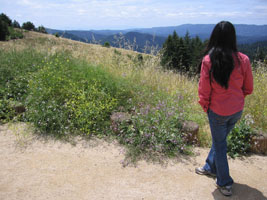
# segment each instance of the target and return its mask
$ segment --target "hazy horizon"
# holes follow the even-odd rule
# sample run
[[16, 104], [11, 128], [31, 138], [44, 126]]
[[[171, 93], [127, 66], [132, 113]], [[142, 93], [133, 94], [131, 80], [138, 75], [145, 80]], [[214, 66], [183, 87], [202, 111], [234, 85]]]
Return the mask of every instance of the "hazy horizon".
[[[54, 30], [69, 31], [92, 31], [90, 30], [97, 31], [113, 31], [120, 30], [125, 31], [129, 30], [144, 29], [160, 28], [171, 27], [176, 27], [184, 25], [217, 25], [214, 23], [209, 23], [205, 24], [201, 23], [197, 24], [190, 23], [186, 23], [184, 24], [168, 26], [164, 26], [150, 27], [138, 27], [117, 29], [110, 29], [106, 28], [100, 29], [60, 29], [56, 28], [44, 27], [46, 28]], [[261, 25], [253, 24], [234, 24], [235, 26], [238, 25], [250, 25], [254, 26], [252, 25], [259, 26], [267, 26], [267, 22], [266, 24], [259, 24]]]

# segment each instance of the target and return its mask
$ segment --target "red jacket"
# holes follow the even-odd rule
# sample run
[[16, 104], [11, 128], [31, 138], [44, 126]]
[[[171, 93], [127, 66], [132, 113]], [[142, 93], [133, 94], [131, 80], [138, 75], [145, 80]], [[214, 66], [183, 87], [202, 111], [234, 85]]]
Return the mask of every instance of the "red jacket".
[[234, 55], [233, 55], [235, 67], [230, 76], [229, 85], [228, 89], [221, 87], [214, 79], [210, 83], [210, 77], [209, 72], [211, 68], [211, 63], [209, 55], [205, 56], [202, 61], [201, 71], [198, 90], [199, 96], [199, 102], [205, 112], [210, 108], [214, 112], [219, 115], [226, 116], [231, 115], [242, 110], [243, 110], [245, 96], [251, 94], [253, 90], [253, 79], [251, 67], [249, 59], [247, 56], [239, 52], [238, 51], [237, 55], [239, 59], [239, 63]]

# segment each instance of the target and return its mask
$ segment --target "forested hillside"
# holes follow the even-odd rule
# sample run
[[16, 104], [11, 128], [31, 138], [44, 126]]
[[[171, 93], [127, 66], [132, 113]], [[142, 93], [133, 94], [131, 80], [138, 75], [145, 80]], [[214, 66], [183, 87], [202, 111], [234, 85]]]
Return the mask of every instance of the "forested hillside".
[[[163, 44], [167, 42], [168, 37], [175, 32], [179, 38], [190, 37], [190, 39], [198, 38], [203, 43], [208, 39], [212, 30], [215, 25], [209, 24], [200, 24], [196, 25], [190, 24], [185, 24], [185, 25], [170, 27], [160, 27], [144, 29], [113, 30], [101, 30], [79, 31], [64, 31], [60, 30], [46, 29], [48, 33], [53, 34], [57, 34], [62, 37], [84, 42], [104, 45], [106, 43], [114, 47], [118, 47], [132, 50], [145, 53], [151, 53], [159, 52], [159, 50], [163, 48]], [[267, 26], [265, 25], [258, 26], [254, 25], [240, 25], [236, 25], [237, 39], [238, 45], [241, 51], [247, 54], [251, 60], [265, 59], [267, 44], [266, 46], [267, 36]], [[195, 58], [194, 57], [192, 63], [196, 63]], [[193, 48], [191, 47], [187, 47], [188, 49]]]

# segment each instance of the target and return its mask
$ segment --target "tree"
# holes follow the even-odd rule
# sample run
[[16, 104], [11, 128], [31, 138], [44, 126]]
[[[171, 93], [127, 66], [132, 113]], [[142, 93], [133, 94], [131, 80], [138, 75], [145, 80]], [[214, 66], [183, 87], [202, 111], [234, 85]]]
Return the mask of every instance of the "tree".
[[35, 30], [35, 27], [33, 23], [29, 21], [25, 23], [23, 23], [22, 28], [26, 30]]
[[202, 42], [198, 37], [191, 39], [188, 32], [186, 34], [184, 38], [178, 36], [178, 35], [174, 30], [173, 34], [168, 36], [168, 37], [163, 45], [162, 53], [161, 64], [169, 68], [179, 70], [177, 71], [186, 72], [190, 72], [190, 74], [194, 74], [197, 73], [198, 67], [197, 69], [196, 65], [199, 61], [199, 60], [202, 55], [202, 53], [204, 46]]
[[7, 36], [9, 35], [8, 24], [0, 18], [0, 41], [5, 41]]
[[0, 19], [6, 23], [8, 25], [6, 26], [11, 26], [12, 21], [11, 20], [6, 14], [2, 13], [1, 15], [0, 13]]
[[44, 26], [42, 26], [42, 25], [38, 27], [37, 30], [38, 32], [43, 33], [47, 33], [47, 32]]
[[266, 55], [262, 48], [260, 48], [258, 47], [256, 52], [255, 59], [255, 60], [260, 61], [264, 61]]
[[192, 63], [193, 57], [192, 51], [192, 47], [191, 45], [192, 41], [189, 35], [189, 34], [188, 30], [185, 36], [183, 42], [184, 40], [184, 44], [183, 59], [183, 66], [185, 71], [189, 71], [191, 69], [189, 69]]
[[162, 56], [161, 60], [161, 64], [165, 66], [171, 67], [173, 66], [172, 61], [173, 54], [174, 50], [173, 39], [171, 35], [170, 34], [163, 45]]
[[12, 24], [11, 23], [12, 27], [16, 28], [20, 28], [20, 26], [19, 21], [18, 23], [15, 19]]
[[172, 37], [172, 42], [173, 44], [171, 45], [171, 49], [173, 52], [171, 54], [172, 56], [171, 60], [172, 58], [172, 67], [176, 69], [179, 69], [180, 63], [180, 58], [179, 58], [181, 50], [180, 52], [180, 39], [176, 31], [174, 31]]

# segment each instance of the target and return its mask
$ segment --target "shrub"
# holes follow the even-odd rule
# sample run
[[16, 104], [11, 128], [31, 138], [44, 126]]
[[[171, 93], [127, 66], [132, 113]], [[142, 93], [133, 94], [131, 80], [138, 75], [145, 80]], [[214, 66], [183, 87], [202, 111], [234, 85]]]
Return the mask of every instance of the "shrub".
[[10, 101], [5, 98], [0, 98], [0, 123], [4, 123], [10, 121], [15, 116], [15, 112], [11, 105], [10, 106]]
[[244, 119], [241, 120], [239, 124], [236, 125], [229, 135], [227, 139], [228, 145], [227, 147], [228, 151], [228, 155], [232, 157], [236, 157], [243, 154], [246, 154], [249, 150], [251, 146], [251, 141], [253, 134], [254, 136], [253, 131], [250, 125], [254, 122], [253, 121], [249, 115], [246, 115]]
[[110, 47], [110, 43], [109, 42], [105, 42], [103, 46], [109, 48]]
[[11, 50], [9, 51], [0, 51], [0, 96], [5, 96], [8, 98], [12, 98], [17, 101], [21, 101], [26, 98], [28, 85], [28, 81], [31, 73], [39, 70], [39, 64], [45, 55], [43, 54], [37, 53], [31, 50], [17, 51]]
[[23, 34], [21, 30], [15, 29], [13, 27], [9, 27], [9, 32], [10, 34], [8, 38], [11, 39], [22, 39], [23, 38]]
[[[119, 141], [130, 149], [130, 153], [134, 155], [130, 159], [135, 159], [140, 156], [144, 155], [148, 158], [153, 157], [153, 155], [164, 155], [173, 156], [178, 154], [182, 152], [185, 153], [189, 153], [187, 144], [186, 146], [185, 135], [181, 131], [182, 124], [183, 118], [183, 111], [180, 105], [180, 98], [179, 96], [175, 98], [165, 98], [159, 99], [157, 103], [153, 104], [148, 104], [147, 102], [139, 103], [138, 106], [131, 108], [131, 116], [130, 120], [113, 122], [112, 129], [117, 135]], [[151, 94], [150, 98], [158, 99], [155, 94]]]
[[114, 49], [114, 53], [119, 56], [121, 56], [121, 52], [116, 49]]
[[31, 50], [17, 51], [12, 50], [8, 51], [0, 51], [0, 98], [2, 107], [1, 112], [1, 119], [5, 119], [5, 121], [10, 120], [14, 117], [11, 104], [17, 102], [24, 103], [25, 100], [28, 94], [28, 82], [32, 73], [39, 70], [38, 64], [40, 63], [42, 59], [45, 55], [35, 52]]
[[60, 37], [59, 33], [58, 32], [53, 35], [58, 38], [59, 37]]
[[50, 133], [58, 136], [62, 136], [74, 132], [80, 133], [88, 135], [94, 133], [102, 133], [109, 124], [109, 117], [112, 111], [118, 107], [130, 93], [128, 93], [121, 88], [119, 82], [107, 72], [98, 67], [89, 65], [86, 63], [73, 59], [68, 53], [57, 54], [47, 60], [43, 61], [42, 69], [35, 73], [29, 83], [29, 96], [26, 103], [27, 106], [26, 119], [32, 122], [41, 132], [46, 134]]
[[139, 62], [143, 62], [144, 58], [143, 58], [142, 54], [138, 54], [137, 58]]

